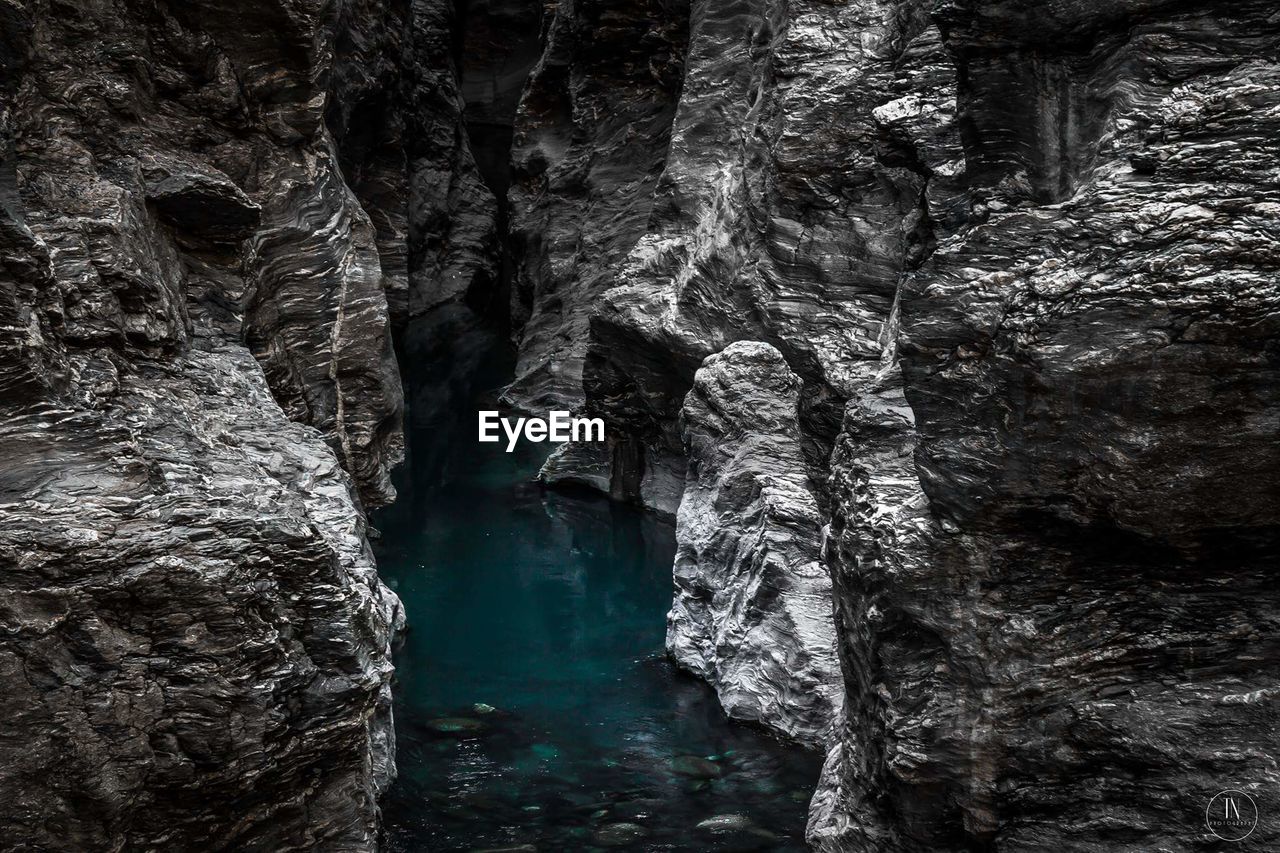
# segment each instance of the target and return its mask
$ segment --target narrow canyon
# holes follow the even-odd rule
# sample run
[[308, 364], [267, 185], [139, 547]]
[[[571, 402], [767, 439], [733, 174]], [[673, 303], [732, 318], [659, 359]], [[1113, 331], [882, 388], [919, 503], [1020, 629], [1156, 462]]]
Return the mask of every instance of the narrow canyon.
[[[626, 564], [664, 603], [669, 660], [710, 687], [723, 714], [817, 762], [802, 844], [820, 853], [1223, 850], [1204, 817], [1214, 794], [1233, 788], [1257, 800], [1256, 850], [1280, 833], [1280, 586], [1280, 16], [1271, 0], [1210, 4], [1171, 0], [560, 0], [16, 0], [0, 5], [0, 661], [8, 686], [0, 700], [0, 847], [33, 850], [377, 850], [396, 768], [394, 643], [416, 619], [378, 570], [376, 519], [413, 507], [468, 523], [396, 470], [480, 470], [474, 399], [539, 418], [556, 409], [605, 422], [606, 441], [539, 445], [517, 513], [561, 491], [608, 497], [585, 514], [614, 538], [583, 565]], [[595, 834], [596, 845], [645, 849], [643, 838]], [[566, 555], [579, 547], [564, 524], [546, 535]]]

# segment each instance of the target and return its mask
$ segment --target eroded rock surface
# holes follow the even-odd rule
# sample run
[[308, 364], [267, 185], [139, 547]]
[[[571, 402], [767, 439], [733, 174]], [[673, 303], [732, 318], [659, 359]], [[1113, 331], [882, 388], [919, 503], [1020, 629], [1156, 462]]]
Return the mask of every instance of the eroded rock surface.
[[[730, 709], [740, 698], [720, 673], [762, 653], [746, 633], [715, 643], [714, 582], [739, 566], [740, 549], [709, 547], [717, 538], [742, 541], [738, 516], [716, 518], [718, 480], [731, 466], [707, 467], [707, 378], [740, 340], [771, 344], [800, 384], [796, 425], [774, 471], [796, 466], [782, 516], [816, 515], [831, 530], [818, 560], [831, 572], [846, 707], [813, 808], [811, 840], [823, 851], [1207, 849], [1204, 805], [1231, 783], [1259, 795], [1275, 784], [1273, 711], [1276, 604], [1264, 568], [1277, 558], [1277, 425], [1274, 130], [1278, 34], [1274, 10], [1253, 1], [1210, 10], [1174, 3], [888, 2], [723, 4], [693, 3], [684, 82], [648, 227], [591, 313], [583, 380], [587, 408], [604, 414], [615, 431], [607, 451], [567, 447], [543, 471], [548, 480], [584, 482], [659, 509], [665, 505], [651, 478], [688, 460], [673, 636], [676, 653], [716, 684]], [[781, 684], [765, 722], [787, 732], [792, 699]], [[800, 647], [800, 632], [778, 634], [782, 655]]]
[[[1274, 676], [1256, 662], [1274, 659], [1278, 601], [1266, 578], [1277, 552], [1275, 490], [1280, 464], [1269, 439], [1277, 412], [1274, 348], [1280, 305], [1274, 285], [1274, 174], [1261, 164], [1274, 158], [1276, 22], [1270, 9], [1243, 3], [1221, 12], [1134, 5], [1120, 21], [1107, 9], [1075, 5], [1029, 29], [1010, 24], [1032, 7], [1008, 3], [950, 10], [944, 21], [965, 73], [961, 96], [973, 129], [966, 150], [974, 213], [902, 287], [900, 352], [918, 448], [907, 466], [910, 441], [885, 413], [851, 406], [834, 465], [833, 555], [851, 722], [829, 801], [845, 796], [846, 824], [817, 820], [815, 831], [829, 850], [1104, 849], [1209, 849], [1218, 843], [1203, 824], [1208, 800], [1229, 784], [1261, 797], [1275, 785]], [[1275, 824], [1263, 813], [1258, 833]]]
[[587, 354], [589, 317], [599, 298], [616, 283], [619, 268], [648, 225], [656, 184], [663, 169], [681, 77], [688, 17], [687, 4], [677, 0], [636, 0], [624, 3], [590, 1], [550, 6], [543, 49], [523, 94], [514, 129], [510, 232], [516, 260], [513, 305], [520, 347], [515, 380], [503, 394], [510, 404], [532, 412], [580, 408], [585, 400], [582, 379]]
[[0, 753], [1, 824], [6, 837], [49, 849], [82, 850], [183, 848], [305, 850], [319, 845], [372, 850], [377, 826], [376, 797], [395, 774], [390, 720], [390, 635], [400, 615], [396, 598], [380, 584], [364, 536], [363, 516], [352, 503], [352, 482], [316, 431], [286, 419], [269, 392], [260, 368], [242, 347], [213, 337], [165, 364], [131, 363], [109, 348], [72, 354], [71, 396], [34, 405], [6, 405], [0, 439], [5, 455], [0, 556], [6, 566], [1, 619], [7, 636], [0, 658], [7, 686], [1, 705], [9, 734]]
[[365, 538], [364, 510], [393, 498], [388, 473], [400, 456], [400, 393], [384, 292], [405, 276], [385, 220], [374, 222], [345, 175], [364, 155], [340, 153], [345, 131], [325, 121], [331, 102], [361, 102], [384, 72], [353, 76], [338, 55], [394, 45], [406, 20], [385, 4], [34, 2], [0, 11], [5, 40], [0, 188], [0, 410], [0, 516], [5, 736], [0, 747], [0, 833], [7, 842], [45, 849], [372, 850], [377, 836], [377, 796], [394, 775], [390, 709], [390, 637], [400, 617], [398, 601], [379, 582]]
[[737, 342], [705, 361], [681, 412], [690, 470], [677, 516], [676, 597], [668, 619], [667, 647], [676, 662], [713, 684], [730, 716], [768, 724], [797, 739], [816, 745], [824, 741], [840, 703], [832, 617], [830, 575], [819, 558], [822, 520], [806, 472], [798, 437], [797, 413], [801, 383], [774, 347], [756, 342]]
[[[6, 669], [22, 738], [7, 744], [5, 826], [40, 845], [71, 837], [78, 847], [368, 848], [375, 824], [374, 794], [387, 777], [386, 643], [396, 606], [371, 573], [359, 510], [391, 499], [388, 471], [400, 454], [395, 329], [424, 426], [493, 343], [486, 315], [509, 296], [520, 358], [505, 399], [523, 409], [571, 408], [607, 418], [608, 444], [562, 448], [542, 473], [678, 515], [681, 544], [670, 644], [680, 662], [711, 680], [731, 712], [829, 749], [809, 839], [824, 852], [1208, 849], [1203, 806], [1222, 787], [1274, 791], [1277, 514], [1277, 162], [1280, 25], [1270, 4], [890, 0], [600, 3], [442, 2], [159, 3], [41, 1], [0, 10], [5, 45], [0, 186], [0, 403], [5, 410]], [[231, 825], [203, 807], [240, 791]], [[1265, 806], [1259, 838], [1276, 830]]]

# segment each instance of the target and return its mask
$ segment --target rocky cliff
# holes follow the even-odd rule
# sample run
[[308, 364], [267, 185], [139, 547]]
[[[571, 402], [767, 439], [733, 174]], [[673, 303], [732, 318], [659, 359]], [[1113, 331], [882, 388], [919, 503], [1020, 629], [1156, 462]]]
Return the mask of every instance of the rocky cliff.
[[385, 103], [398, 103], [419, 58], [408, 8], [380, 2], [198, 3], [32, 0], [0, 10], [3, 51], [0, 384], [2, 606], [5, 734], [0, 751], [0, 833], [8, 843], [40, 849], [373, 849], [378, 795], [393, 776], [389, 638], [399, 619], [399, 602], [379, 582], [365, 538], [364, 510], [393, 498], [388, 472], [401, 455], [401, 389], [390, 337], [388, 293], [402, 315], [409, 286], [406, 129]]
[[667, 645], [677, 663], [713, 683], [727, 712], [738, 718], [765, 723], [806, 744], [822, 744], [829, 736], [841, 704], [831, 612], [831, 578], [820, 558], [822, 520], [800, 449], [797, 413], [801, 383], [777, 350], [767, 344], [741, 341], [706, 359], [681, 411], [690, 469], [677, 519], [676, 596], [669, 618]]
[[487, 351], [509, 329], [520, 351], [506, 401], [525, 409], [576, 408], [607, 419], [608, 444], [562, 448], [544, 466], [545, 481], [581, 483], [675, 516], [679, 542], [668, 646], [677, 662], [712, 682], [729, 712], [828, 751], [811, 814], [810, 843], [824, 851], [1208, 849], [1203, 809], [1216, 790], [1274, 791], [1277, 601], [1269, 571], [1280, 554], [1277, 242], [1280, 22], [1269, 2], [955, 0], [530, 2], [522, 0], [304, 0], [285, 3], [26, 0], [0, 9], [0, 312], [4, 601], [7, 737], [0, 749], [4, 835], [62, 848], [369, 849], [376, 831], [376, 795], [391, 776], [388, 639], [400, 616], [368, 556], [363, 511], [393, 498], [389, 472], [402, 454], [400, 355], [413, 423], [430, 428], [471, 386]]
[[[1266, 577], [1277, 554], [1277, 347], [1275, 123], [1280, 25], [1268, 3], [1080, 2], [861, 0], [845, 4], [696, 1], [690, 9], [684, 75], [646, 225], [619, 264], [617, 220], [597, 219], [582, 240], [608, 240], [611, 248], [552, 294], [534, 290], [532, 316], [586, 317], [581, 405], [606, 417], [614, 433], [607, 453], [569, 446], [547, 463], [548, 482], [578, 481], [677, 515], [680, 544], [669, 643], [676, 660], [713, 682], [730, 712], [797, 736], [797, 685], [814, 677], [812, 627], [833, 618], [844, 706], [813, 808], [810, 840], [823, 851], [1208, 848], [1204, 809], [1214, 792], [1232, 785], [1257, 795], [1275, 785], [1274, 676], [1276, 601]], [[815, 589], [814, 563], [831, 575], [832, 601], [809, 599], [799, 620], [789, 588]], [[543, 357], [541, 333], [523, 340], [526, 360]], [[648, 125], [617, 110], [641, 138]]]

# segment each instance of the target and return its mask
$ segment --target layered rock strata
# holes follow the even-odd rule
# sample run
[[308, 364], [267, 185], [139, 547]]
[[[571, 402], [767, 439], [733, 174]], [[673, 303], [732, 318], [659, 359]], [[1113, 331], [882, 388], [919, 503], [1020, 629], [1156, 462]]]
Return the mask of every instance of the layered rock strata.
[[331, 106], [365, 104], [399, 75], [361, 61], [399, 44], [408, 19], [383, 3], [182, 3], [107, 2], [10, 4], [0, 15], [4, 51], [0, 240], [0, 408], [3, 600], [6, 735], [0, 749], [0, 835], [40, 849], [374, 849], [378, 795], [394, 774], [389, 697], [390, 635], [400, 617], [397, 599], [379, 583], [366, 542], [363, 511], [394, 496], [387, 473], [400, 456], [400, 382], [391, 348], [386, 293], [404, 291], [406, 250], [392, 238], [400, 222], [373, 203], [391, 168], [351, 136], [359, 122]]
[[546, 24], [543, 50], [523, 92], [513, 131], [510, 235], [516, 262], [512, 308], [518, 331], [519, 354], [514, 381], [503, 394], [510, 404], [533, 412], [581, 408], [584, 398], [582, 378], [587, 350], [589, 316], [602, 294], [616, 284], [619, 268], [648, 225], [657, 180], [664, 167], [683, 65], [689, 10], [678, 0], [647, 0], [622, 4], [587, 1], [553, 5]]
[[1267, 574], [1277, 555], [1276, 162], [1280, 24], [1261, 0], [1212, 9], [1164, 0], [1040, 4], [1024, 0], [590, 4], [318, 2], [169, 4], [43, 0], [4, 8], [0, 180], [0, 404], [4, 409], [5, 668], [16, 735], [4, 747], [5, 835], [82, 849], [192, 847], [369, 849], [376, 824], [375, 794], [390, 776], [387, 641], [397, 607], [371, 570], [360, 511], [391, 499], [389, 471], [401, 454], [394, 329], [420, 425], [469, 388], [509, 295], [520, 356], [506, 400], [525, 409], [578, 408], [608, 419], [608, 445], [563, 448], [543, 472], [677, 515], [680, 545], [669, 645], [678, 660], [714, 683], [731, 713], [830, 749], [809, 832], [821, 851], [1202, 849], [1206, 799], [1220, 788], [1273, 789], [1276, 602]]
[[[769, 534], [753, 487], [734, 492], [742, 449], [717, 406], [736, 396], [789, 400], [788, 376], [799, 382], [796, 424], [781, 444], [767, 404], [755, 402], [770, 477], [796, 483], [778, 514], [830, 525], [818, 561], [830, 572], [845, 705], [813, 809], [810, 839], [822, 851], [1207, 849], [1204, 805], [1223, 786], [1260, 794], [1275, 784], [1271, 658], [1277, 609], [1264, 569], [1276, 556], [1276, 317], [1273, 151], [1278, 29], [1272, 9], [1251, 1], [1212, 11], [1177, 3], [1035, 4], [1012, 0], [935, 4], [898, 0], [845, 4], [693, 4], [686, 74], [648, 227], [590, 316], [583, 382], [587, 408], [603, 413], [617, 432], [608, 455], [568, 447], [546, 470], [670, 512], [681, 493], [672, 652], [715, 684], [730, 711], [794, 734], [794, 696], [780, 679], [772, 700], [742, 702], [741, 683], [723, 675], [770, 663], [749, 632], [722, 631], [733, 600], [752, 601], [741, 542]], [[786, 363], [729, 383], [728, 365], [765, 343]], [[808, 638], [781, 630], [770, 652], [787, 658]]]
[[[960, 66], [970, 186], [978, 201], [969, 221], [902, 285], [900, 345], [906, 400], [916, 420], [916, 452], [895, 422], [852, 409], [835, 466], [832, 552], [851, 718], [835, 789], [847, 793], [847, 825], [817, 819], [815, 833], [829, 850], [1106, 849], [1208, 849], [1219, 843], [1203, 823], [1208, 800], [1227, 785], [1261, 796], [1275, 784], [1274, 678], [1256, 662], [1273, 658], [1277, 601], [1264, 578], [1277, 553], [1275, 483], [1280, 467], [1269, 434], [1277, 409], [1274, 349], [1278, 313], [1272, 221], [1274, 134], [1277, 27], [1270, 9], [1243, 3], [1221, 13], [1182, 8], [1070, 9], [1028, 28], [1017, 23], [1032, 7], [990, 4], [943, 17]], [[887, 465], [865, 458], [865, 446], [896, 449]]]
[[690, 471], [677, 517], [676, 596], [668, 621], [667, 647], [678, 664], [714, 684], [725, 708], [736, 718], [766, 723], [801, 741], [823, 744], [841, 702], [832, 621], [830, 574], [819, 558], [822, 524], [799, 447], [797, 413], [801, 383], [774, 347], [741, 341], [705, 360], [681, 413]]
[[[487, 183], [486, 166], [491, 157], [465, 118], [469, 104], [464, 98], [466, 67], [458, 67], [459, 41], [464, 64], [486, 54], [469, 34], [469, 23], [477, 14], [441, 0], [414, 3], [402, 54], [400, 90], [392, 90], [378, 109], [388, 112], [404, 130], [397, 140], [406, 167], [400, 173], [406, 186], [390, 197], [406, 207], [406, 223], [398, 234], [407, 251], [407, 287], [402, 295], [388, 294], [404, 377], [409, 429], [434, 437], [430, 441], [410, 442], [418, 454], [435, 453], [442, 465], [456, 443], [473, 440], [470, 434], [453, 434], [459, 411], [468, 405], [487, 356], [503, 343], [506, 302], [501, 246], [503, 225], [497, 196], [506, 190]], [[417, 458], [413, 465], [435, 467], [438, 460]]]

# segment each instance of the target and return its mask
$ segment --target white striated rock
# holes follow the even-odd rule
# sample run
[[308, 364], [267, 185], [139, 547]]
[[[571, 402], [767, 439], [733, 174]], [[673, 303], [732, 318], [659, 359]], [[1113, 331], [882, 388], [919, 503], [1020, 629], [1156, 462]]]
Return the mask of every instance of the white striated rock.
[[697, 375], [682, 412], [689, 467], [677, 518], [676, 595], [668, 620], [667, 650], [681, 666], [709, 680], [730, 716], [757, 722], [811, 745], [821, 744], [840, 706], [839, 676], [835, 655], [830, 576], [820, 559], [821, 521], [799, 448], [796, 410], [801, 383], [773, 346], [739, 341], [707, 359]]

